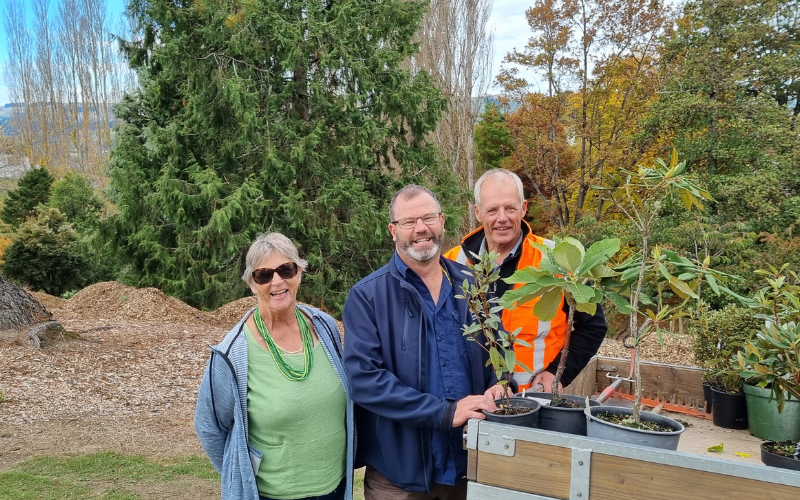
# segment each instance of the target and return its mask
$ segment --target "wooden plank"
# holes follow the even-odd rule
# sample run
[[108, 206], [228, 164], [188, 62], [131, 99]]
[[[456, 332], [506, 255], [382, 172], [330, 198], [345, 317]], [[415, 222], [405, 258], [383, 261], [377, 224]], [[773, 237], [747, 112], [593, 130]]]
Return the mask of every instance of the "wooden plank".
[[621, 498], [638, 498], [652, 500], [671, 500], [682, 496], [681, 492], [691, 492], [691, 497], [706, 500], [728, 500], [732, 498], [757, 498], [761, 500], [785, 500], [791, 498], [800, 498], [800, 488], [722, 474], [607, 455], [593, 453], [591, 465], [590, 494], [591, 500], [617, 500]]
[[515, 456], [509, 457], [478, 451], [477, 481], [482, 484], [501, 487], [517, 491], [532, 493], [562, 499], [569, 499], [571, 456], [571, 449], [516, 440]]
[[468, 463], [467, 467], [466, 478], [471, 481], [477, 481], [478, 454], [478, 450], [468, 449]]
[[[640, 362], [644, 392], [644, 396], [652, 399], [659, 400], [676, 404], [693, 405], [698, 401], [702, 402], [704, 399], [702, 387], [702, 369], [698, 368], [647, 362]], [[606, 377], [606, 368], [613, 366], [617, 368], [617, 372], [611, 373], [624, 377], [628, 377], [630, 360], [602, 357], [598, 357], [596, 376], [597, 392], [601, 391], [611, 383], [611, 379]], [[619, 390], [628, 393], [633, 393], [633, 384], [623, 383]]]
[[584, 397], [593, 395], [596, 391], [596, 387], [597, 373], [596, 375], [597, 358], [593, 357], [586, 366], [572, 382], [568, 386], [564, 388], [564, 394], [575, 395]]

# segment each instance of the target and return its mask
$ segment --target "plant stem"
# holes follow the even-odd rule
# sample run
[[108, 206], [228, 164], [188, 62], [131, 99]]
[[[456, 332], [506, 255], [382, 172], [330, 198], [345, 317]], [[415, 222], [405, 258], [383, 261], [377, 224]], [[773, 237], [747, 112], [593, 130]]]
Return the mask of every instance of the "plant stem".
[[552, 398], [551, 403], [555, 405], [560, 402], [561, 395], [558, 387], [564, 372], [568, 355], [576, 305], [576, 303], [572, 297], [567, 295], [565, 298], [567, 300], [569, 309], [568, 315], [568, 319], [565, 337], [564, 344], [562, 349], [557, 371], [554, 377], [551, 388]]

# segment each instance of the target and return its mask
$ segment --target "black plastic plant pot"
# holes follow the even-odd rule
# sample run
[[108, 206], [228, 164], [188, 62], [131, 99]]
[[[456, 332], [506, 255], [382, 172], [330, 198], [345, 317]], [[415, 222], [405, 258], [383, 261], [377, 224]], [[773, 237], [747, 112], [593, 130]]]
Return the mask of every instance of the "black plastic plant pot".
[[708, 414], [712, 413], [713, 403], [713, 396], [712, 387], [709, 382], [703, 382], [702, 384], [704, 397], [705, 401], [705, 412]]
[[[537, 428], [539, 419], [538, 412], [540, 408], [540, 404], [533, 399], [517, 397], [511, 397], [509, 400], [511, 406], [517, 408], [529, 408], [530, 412], [513, 415], [504, 415], [492, 413], [484, 411], [487, 421], [492, 422], [514, 425], [532, 428]], [[503, 404], [504, 400], [498, 399], [494, 401], [496, 405]]]
[[761, 460], [765, 465], [787, 469], [796, 471], [800, 471], [800, 459], [784, 456], [765, 449], [765, 447], [776, 443], [769, 441], [761, 444]]
[[719, 427], [731, 429], [748, 429], [748, 424], [746, 398], [744, 393], [729, 393], [712, 387], [714, 408], [713, 409], [713, 424]]
[[[548, 404], [552, 399], [552, 393], [541, 393], [543, 392], [530, 393], [526, 393], [524, 397], [547, 401], [542, 403], [538, 413], [539, 417], [538, 428], [546, 430], [577, 435], [586, 436], [587, 432], [587, 421], [584, 413], [585, 397], [566, 395], [562, 395], [569, 401], [581, 405], [581, 408], [569, 408], [553, 407]], [[599, 402], [590, 399], [590, 407], [601, 406]]]
[[672, 432], [660, 432], [633, 428], [609, 422], [597, 417], [604, 414], [629, 416], [633, 414], [633, 408], [600, 406], [585, 410], [588, 423], [587, 428], [587, 436], [654, 448], [670, 450], [677, 450], [680, 436], [686, 429], [682, 424], [674, 420], [664, 416], [647, 412], [641, 412], [641, 421], [653, 422], [672, 428]]

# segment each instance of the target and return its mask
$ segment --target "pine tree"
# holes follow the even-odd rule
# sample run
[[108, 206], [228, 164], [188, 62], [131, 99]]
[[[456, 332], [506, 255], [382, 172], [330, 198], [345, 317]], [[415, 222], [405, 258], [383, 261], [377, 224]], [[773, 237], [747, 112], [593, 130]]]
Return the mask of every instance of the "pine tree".
[[33, 214], [34, 209], [37, 205], [47, 203], [49, 198], [54, 180], [53, 176], [44, 168], [36, 168], [26, 173], [19, 181], [17, 189], [10, 191], [0, 214], [0, 219], [15, 228]]
[[280, 231], [296, 242], [310, 264], [300, 288], [301, 298], [337, 312], [353, 282], [383, 264], [393, 248], [386, 232], [388, 199], [397, 187], [409, 181], [424, 182], [452, 195], [456, 184], [439, 168], [437, 150], [423, 139], [433, 130], [446, 103], [425, 72], [411, 73], [400, 65], [418, 49], [412, 41], [425, 7], [425, 2], [393, 0], [313, 1], [292, 0], [285, 2], [214, 0], [179, 2], [163, 0], [133, 0], [128, 7], [141, 29], [141, 40], [121, 44], [132, 68], [138, 72], [141, 88], [116, 107], [116, 116], [122, 120], [110, 161], [110, 174], [119, 212], [103, 229], [108, 245], [125, 268], [124, 280], [139, 285], [155, 286], [196, 306], [211, 308], [243, 295], [246, 289], [239, 278], [245, 253], [258, 232]]

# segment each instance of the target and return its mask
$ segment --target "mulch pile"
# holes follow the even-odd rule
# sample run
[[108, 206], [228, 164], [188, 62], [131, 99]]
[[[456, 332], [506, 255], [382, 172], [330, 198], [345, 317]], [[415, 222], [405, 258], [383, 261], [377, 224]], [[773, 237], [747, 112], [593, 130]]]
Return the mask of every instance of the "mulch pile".
[[207, 320], [205, 313], [186, 304], [176, 298], [167, 296], [156, 288], [145, 288], [139, 289], [116, 282], [102, 282], [90, 286], [80, 291], [70, 299], [56, 304], [51, 310], [58, 319], [69, 320], [91, 318], [104, 319], [112, 321], [126, 320], [151, 321], [165, 321], [179, 323], [190, 323]]

